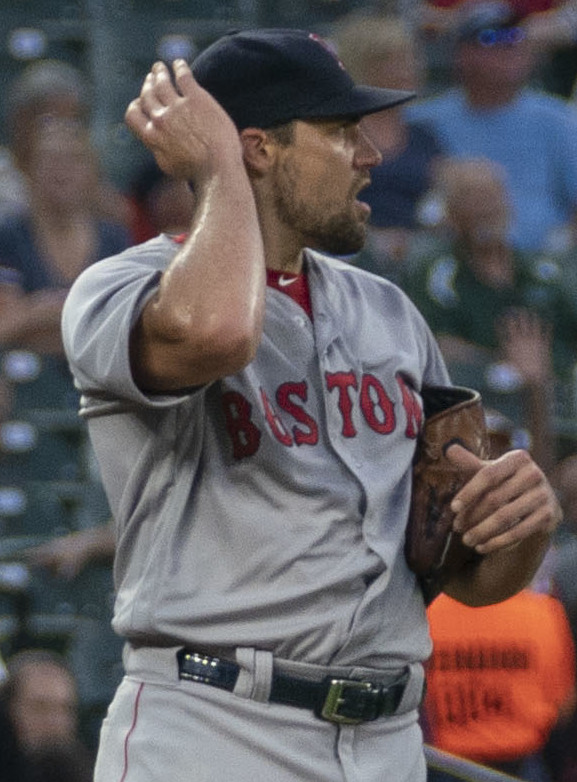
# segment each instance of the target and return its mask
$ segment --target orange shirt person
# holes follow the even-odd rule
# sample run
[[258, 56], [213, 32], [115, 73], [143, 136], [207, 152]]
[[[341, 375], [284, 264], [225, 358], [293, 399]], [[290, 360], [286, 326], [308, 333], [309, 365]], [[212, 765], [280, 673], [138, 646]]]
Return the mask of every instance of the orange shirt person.
[[573, 706], [575, 678], [575, 650], [568, 622], [562, 604], [553, 597], [526, 589], [502, 603], [478, 608], [468, 607], [441, 594], [428, 609], [434, 651], [429, 663], [424, 715], [430, 733], [429, 740], [437, 748], [491, 766], [508, 763], [540, 752], [559, 718]]

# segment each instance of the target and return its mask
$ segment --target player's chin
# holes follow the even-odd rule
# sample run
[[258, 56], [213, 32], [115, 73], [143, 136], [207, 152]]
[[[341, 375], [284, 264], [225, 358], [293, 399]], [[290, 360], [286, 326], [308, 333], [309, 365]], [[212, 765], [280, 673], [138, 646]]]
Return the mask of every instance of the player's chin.
[[305, 238], [305, 245], [314, 249], [336, 255], [354, 255], [362, 249], [366, 241], [368, 220], [366, 210], [357, 208], [355, 204], [348, 203], [347, 208], [328, 216], [318, 222]]
[[326, 237], [319, 248], [331, 254], [343, 256], [349, 255], [353, 255], [361, 251], [365, 244], [367, 232], [365, 223], [351, 222], [346, 230], [342, 230], [337, 233], [333, 233], [330, 237]]
[[364, 246], [367, 236], [369, 223], [371, 214], [371, 210], [369, 206], [363, 202], [356, 201], [354, 207], [354, 211], [349, 224], [350, 228], [348, 233], [351, 241], [358, 246], [355, 251], [359, 251]]

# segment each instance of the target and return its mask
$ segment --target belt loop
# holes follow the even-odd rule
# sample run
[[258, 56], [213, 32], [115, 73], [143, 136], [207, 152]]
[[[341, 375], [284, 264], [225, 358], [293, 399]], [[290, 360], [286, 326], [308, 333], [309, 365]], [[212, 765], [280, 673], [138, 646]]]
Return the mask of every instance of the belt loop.
[[240, 667], [239, 675], [233, 691], [235, 695], [261, 702], [268, 702], [272, 685], [273, 659], [272, 653], [239, 646], [236, 650], [236, 660]]
[[407, 666], [409, 669], [409, 679], [405, 688], [402, 698], [396, 711], [397, 714], [401, 714], [419, 707], [424, 696], [425, 677], [424, 668], [421, 663], [411, 663]]

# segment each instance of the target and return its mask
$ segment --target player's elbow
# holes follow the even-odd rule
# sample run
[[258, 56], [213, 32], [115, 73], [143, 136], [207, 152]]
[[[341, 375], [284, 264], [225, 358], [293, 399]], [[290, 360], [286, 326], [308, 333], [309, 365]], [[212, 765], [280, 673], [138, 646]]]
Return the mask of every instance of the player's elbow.
[[132, 366], [135, 379], [141, 388], [152, 391], [172, 391], [205, 384], [240, 371], [254, 359], [260, 342], [261, 334], [261, 319], [232, 317], [221, 318], [205, 318], [201, 324], [192, 324], [186, 319], [172, 319], [169, 325], [164, 320], [162, 329], [157, 330], [154, 322], [142, 322], [134, 329], [131, 347]]
[[180, 346], [178, 364], [180, 368], [177, 373], [170, 381], [173, 386], [187, 386], [202, 385], [239, 372], [252, 362], [256, 355], [260, 338], [256, 333], [234, 332], [216, 333], [206, 332], [191, 343]]
[[191, 345], [193, 354], [197, 353], [208, 360], [215, 361], [235, 371], [239, 371], [254, 359], [261, 339], [263, 319], [263, 310], [246, 302], [237, 307], [233, 301], [227, 306], [214, 313], [205, 314], [191, 326], [183, 328], [183, 334], [186, 333]]
[[207, 367], [214, 367], [218, 377], [233, 374], [243, 369], [254, 360], [261, 340], [261, 330], [249, 322], [236, 322], [224, 325], [221, 323], [217, 329], [207, 329], [195, 338], [193, 347], [190, 353], [192, 365], [199, 363]]

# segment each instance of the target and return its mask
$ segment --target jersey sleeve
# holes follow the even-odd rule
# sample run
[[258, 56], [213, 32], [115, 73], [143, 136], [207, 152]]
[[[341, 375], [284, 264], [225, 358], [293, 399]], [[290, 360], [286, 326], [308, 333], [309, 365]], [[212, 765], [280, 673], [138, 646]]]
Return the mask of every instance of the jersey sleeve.
[[83, 272], [73, 284], [64, 306], [62, 321], [62, 333], [66, 355], [77, 386], [83, 395], [84, 413], [88, 415], [105, 405], [121, 401], [150, 406], [172, 406], [187, 397], [174, 395], [147, 395], [138, 388], [132, 376], [129, 351], [130, 333], [145, 304], [156, 292], [162, 272], [170, 258], [166, 237], [161, 237], [94, 264]]

